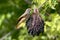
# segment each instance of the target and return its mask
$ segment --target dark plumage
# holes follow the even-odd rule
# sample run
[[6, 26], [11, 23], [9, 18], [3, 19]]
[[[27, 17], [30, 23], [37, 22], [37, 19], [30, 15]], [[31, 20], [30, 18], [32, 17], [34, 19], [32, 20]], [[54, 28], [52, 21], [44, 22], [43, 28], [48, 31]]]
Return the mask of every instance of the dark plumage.
[[39, 14], [39, 13], [38, 9], [34, 9], [34, 11], [27, 21], [26, 22], [27, 29], [29, 34], [34, 35], [32, 36], [38, 35], [39, 35], [39, 34], [44, 32], [44, 22]]

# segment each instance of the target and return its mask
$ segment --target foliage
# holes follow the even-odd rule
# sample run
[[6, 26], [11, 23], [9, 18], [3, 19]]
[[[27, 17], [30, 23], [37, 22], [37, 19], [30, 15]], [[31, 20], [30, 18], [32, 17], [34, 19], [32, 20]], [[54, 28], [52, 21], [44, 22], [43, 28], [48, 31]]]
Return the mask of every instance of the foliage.
[[[47, 1], [43, 6], [42, 4], [42, 9], [38, 10], [40, 11], [40, 14], [44, 20], [45, 24], [44, 29], [44, 33], [39, 35], [40, 36], [31, 37], [33, 36], [29, 35], [25, 26], [19, 30], [15, 31], [14, 32], [12, 35], [10, 35], [3, 40], [60, 40], [60, 30], [59, 32], [60, 28], [60, 1], [58, 0], [47, 0]], [[33, 7], [34, 5], [38, 8], [44, 1], [45, 3], [45, 0], [30, 0], [32, 1], [28, 0], [29, 1], [33, 4], [28, 4], [28, 3], [24, 1], [26, 0], [0, 0], [0, 38], [2, 38], [8, 33], [13, 30], [14, 30], [15, 26], [16, 26], [18, 17], [23, 14], [26, 9], [30, 7], [33, 8], [35, 7]]]

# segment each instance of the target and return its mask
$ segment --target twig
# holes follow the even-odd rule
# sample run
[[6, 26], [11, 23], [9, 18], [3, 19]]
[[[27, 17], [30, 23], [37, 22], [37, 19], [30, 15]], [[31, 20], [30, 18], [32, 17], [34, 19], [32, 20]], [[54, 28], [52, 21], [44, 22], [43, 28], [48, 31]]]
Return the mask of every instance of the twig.
[[0, 39], [1, 40], [3, 40], [7, 37], [11, 35], [12, 35], [12, 32], [13, 34], [16, 29], [15, 29], [11, 31], [5, 35], [1, 38]]
[[48, 0], [47, 0], [39, 6], [38, 9], [41, 9], [42, 7]]
[[11, 32], [8, 33], [4, 36], [1, 38], [0, 39], [0, 40], [4, 40], [7, 36], [11, 35]]
[[31, 0], [24, 0], [26, 3], [31, 4], [32, 4]]

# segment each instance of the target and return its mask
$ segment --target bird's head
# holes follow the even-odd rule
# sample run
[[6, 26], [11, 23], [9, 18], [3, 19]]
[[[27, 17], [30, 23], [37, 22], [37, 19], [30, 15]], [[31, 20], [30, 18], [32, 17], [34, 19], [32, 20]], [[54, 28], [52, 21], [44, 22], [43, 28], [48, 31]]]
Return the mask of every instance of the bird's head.
[[39, 13], [39, 11], [36, 7], [34, 10], [34, 13]]

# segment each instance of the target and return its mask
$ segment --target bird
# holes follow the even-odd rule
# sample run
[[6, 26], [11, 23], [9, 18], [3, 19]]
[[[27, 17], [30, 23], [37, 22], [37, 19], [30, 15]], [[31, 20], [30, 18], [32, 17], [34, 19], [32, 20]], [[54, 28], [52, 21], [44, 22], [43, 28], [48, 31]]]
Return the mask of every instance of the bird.
[[44, 21], [39, 13], [39, 12], [38, 8], [34, 8], [32, 15], [30, 16], [26, 22], [27, 29], [29, 34], [33, 36], [37, 35], [38, 37], [39, 34], [44, 32]]
[[20, 27], [21, 23], [25, 22], [29, 17], [30, 15], [31, 8], [27, 8], [25, 12], [18, 18], [18, 23], [17, 21], [16, 29], [20, 29], [21, 27], [21, 25]]

